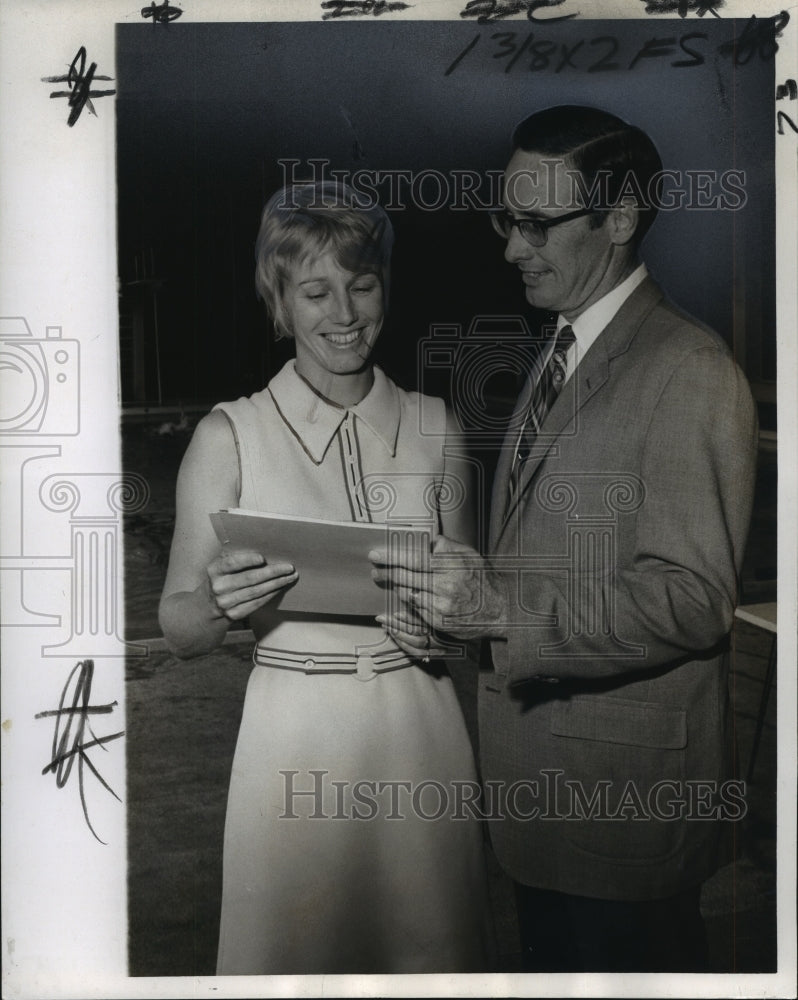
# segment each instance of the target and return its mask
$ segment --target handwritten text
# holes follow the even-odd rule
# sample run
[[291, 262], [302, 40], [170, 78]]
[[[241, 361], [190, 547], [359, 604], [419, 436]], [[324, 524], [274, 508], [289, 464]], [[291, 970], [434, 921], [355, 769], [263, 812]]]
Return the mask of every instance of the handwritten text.
[[76, 123], [85, 106], [91, 114], [96, 115], [91, 99], [115, 94], [116, 90], [91, 90], [93, 80], [109, 80], [114, 78], [96, 74], [96, 63], [92, 63], [86, 71], [87, 54], [85, 47], [81, 46], [73, 60], [66, 75], [47, 77], [42, 78], [43, 82], [55, 83], [66, 82], [69, 89], [65, 91], [55, 91], [50, 94], [51, 98], [67, 97], [70, 110], [67, 124], [71, 127]]
[[789, 20], [789, 13], [783, 12], [774, 18], [758, 19], [754, 16], [747, 24], [738, 39], [720, 44], [713, 52], [706, 32], [694, 31], [649, 37], [633, 48], [612, 34], [608, 34], [564, 42], [532, 32], [504, 31], [475, 34], [447, 66], [443, 75], [448, 76], [455, 72], [478, 47], [483, 57], [501, 66], [505, 73], [516, 71], [560, 73], [567, 69], [585, 71], [589, 73], [630, 70], [654, 60], [667, 60], [670, 66], [681, 69], [702, 65], [715, 55], [730, 57], [735, 66], [746, 65], [754, 56], [763, 61], [772, 61], [779, 47], [778, 39]]
[[[94, 671], [94, 661], [89, 659], [77, 663], [70, 673], [61, 695], [58, 708], [37, 713], [35, 719], [54, 718], [55, 722], [50, 763], [43, 769], [42, 774], [55, 773], [57, 788], [64, 788], [69, 781], [76, 758], [80, 799], [86, 823], [96, 839], [105, 844], [97, 834], [89, 818], [85, 792], [84, 765], [88, 767], [104, 788], [119, 801], [119, 797], [103, 778], [89, 756], [88, 751], [93, 748], [105, 748], [106, 744], [123, 737], [124, 731], [101, 737], [95, 735], [89, 723], [90, 716], [111, 714], [118, 702], [94, 706], [89, 703]], [[86, 729], [92, 738], [87, 741], [85, 737]]]

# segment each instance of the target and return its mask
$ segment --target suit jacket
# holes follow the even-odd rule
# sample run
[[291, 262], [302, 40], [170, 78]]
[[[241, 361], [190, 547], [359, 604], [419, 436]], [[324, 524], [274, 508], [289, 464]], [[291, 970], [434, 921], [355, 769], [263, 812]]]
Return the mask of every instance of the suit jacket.
[[664, 897], [702, 882], [724, 861], [725, 834], [745, 812], [744, 791], [735, 783], [728, 689], [728, 648], [738, 579], [752, 506], [757, 440], [755, 408], [745, 379], [719, 336], [675, 309], [649, 277], [635, 290], [587, 352], [547, 416], [532, 455], [522, 469], [515, 502], [506, 503], [512, 449], [507, 442], [496, 472], [491, 523], [491, 560], [508, 593], [506, 638], [490, 641], [490, 667], [479, 676], [480, 744], [487, 809], [496, 856], [510, 875], [522, 883], [597, 898], [637, 900]]

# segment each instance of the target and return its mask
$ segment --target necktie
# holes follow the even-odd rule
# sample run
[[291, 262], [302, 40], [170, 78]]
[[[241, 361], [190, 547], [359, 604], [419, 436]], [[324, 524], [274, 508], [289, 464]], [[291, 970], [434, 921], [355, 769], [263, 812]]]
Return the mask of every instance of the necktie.
[[566, 374], [566, 356], [569, 348], [576, 341], [572, 326], [566, 325], [561, 328], [556, 335], [552, 353], [534, 388], [531, 401], [526, 414], [510, 476], [510, 497], [512, 498], [517, 488], [521, 467], [528, 457], [545, 418], [563, 386]]

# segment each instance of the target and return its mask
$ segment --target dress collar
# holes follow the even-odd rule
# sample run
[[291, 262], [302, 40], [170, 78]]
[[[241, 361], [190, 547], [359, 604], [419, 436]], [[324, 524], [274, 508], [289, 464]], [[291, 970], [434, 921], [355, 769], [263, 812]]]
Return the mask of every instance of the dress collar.
[[267, 386], [282, 418], [303, 447], [317, 465], [321, 463], [332, 440], [348, 413], [352, 413], [378, 438], [391, 456], [395, 454], [400, 418], [400, 407], [398, 389], [385, 375], [379, 367], [374, 366], [374, 383], [363, 400], [351, 407], [341, 407], [326, 401], [296, 373], [294, 359], [288, 361]]

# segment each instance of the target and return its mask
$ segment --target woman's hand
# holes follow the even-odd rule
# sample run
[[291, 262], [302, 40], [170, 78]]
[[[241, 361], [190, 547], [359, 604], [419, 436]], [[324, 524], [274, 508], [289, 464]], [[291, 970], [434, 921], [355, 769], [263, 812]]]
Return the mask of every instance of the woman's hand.
[[207, 566], [207, 594], [214, 618], [226, 618], [232, 621], [241, 620], [265, 604], [298, 579], [298, 573], [291, 564], [284, 562], [268, 563], [260, 553], [241, 549], [224, 551]]

